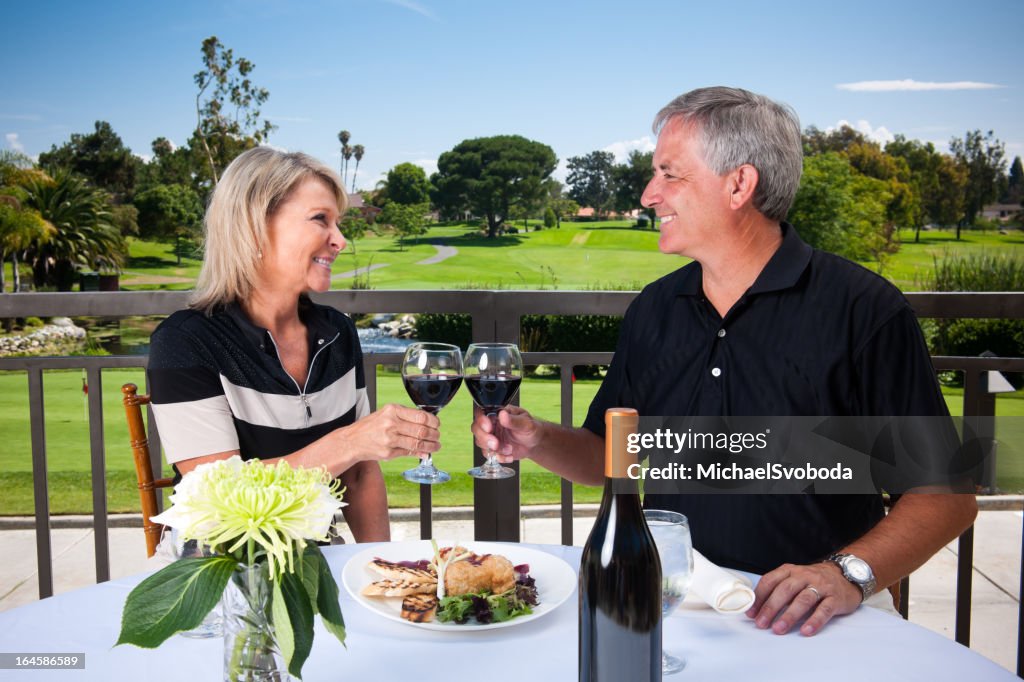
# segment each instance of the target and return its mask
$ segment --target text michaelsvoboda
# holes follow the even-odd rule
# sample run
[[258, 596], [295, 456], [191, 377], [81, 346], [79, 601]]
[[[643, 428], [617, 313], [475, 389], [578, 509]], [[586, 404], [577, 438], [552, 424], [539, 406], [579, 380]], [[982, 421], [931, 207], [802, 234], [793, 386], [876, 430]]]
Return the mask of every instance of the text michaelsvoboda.
[[659, 467], [644, 468], [639, 464], [632, 464], [627, 469], [627, 475], [634, 480], [642, 479], [661, 480], [853, 480], [853, 473], [851, 468], [838, 463], [831, 467], [815, 467], [808, 463], [801, 465], [787, 465], [780, 463], [769, 463], [757, 466], [741, 466], [734, 462], [729, 464], [716, 463], [689, 465], [682, 463], [674, 463]]

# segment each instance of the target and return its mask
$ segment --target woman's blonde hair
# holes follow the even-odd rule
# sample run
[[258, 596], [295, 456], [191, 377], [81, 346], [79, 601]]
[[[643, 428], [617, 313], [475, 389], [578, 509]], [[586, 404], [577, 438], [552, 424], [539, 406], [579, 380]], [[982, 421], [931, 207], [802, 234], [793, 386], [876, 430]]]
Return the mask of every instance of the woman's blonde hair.
[[336, 194], [340, 216], [345, 214], [347, 206], [347, 196], [337, 173], [309, 155], [299, 152], [282, 152], [269, 147], [257, 147], [240, 154], [225, 170], [211, 197], [204, 219], [204, 258], [191, 302], [192, 307], [210, 314], [216, 307], [235, 301], [246, 300], [255, 286], [254, 277], [267, 239], [267, 220], [301, 182], [309, 178], [319, 178]]

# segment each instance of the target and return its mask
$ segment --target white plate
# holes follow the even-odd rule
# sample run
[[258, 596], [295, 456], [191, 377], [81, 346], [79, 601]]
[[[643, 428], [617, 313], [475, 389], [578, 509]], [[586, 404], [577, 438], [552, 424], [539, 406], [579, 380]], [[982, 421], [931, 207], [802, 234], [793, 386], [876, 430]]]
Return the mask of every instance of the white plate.
[[[352, 557], [342, 569], [342, 579], [345, 589], [361, 605], [386, 618], [408, 625], [423, 629], [442, 631], [479, 631], [514, 626], [532, 621], [554, 610], [571, 596], [576, 588], [577, 576], [573, 568], [563, 560], [548, 553], [513, 544], [482, 542], [463, 542], [457, 543], [478, 554], [500, 554], [506, 557], [515, 565], [528, 564], [530, 568], [529, 575], [535, 579], [539, 603], [530, 614], [519, 616], [507, 621], [488, 624], [469, 623], [461, 624], [436, 622], [416, 623], [400, 618], [402, 598], [370, 598], [362, 595], [363, 586], [382, 578], [365, 567], [376, 557], [391, 561], [414, 561], [432, 558], [433, 551], [430, 541], [410, 541], [381, 544], [365, 550]], [[439, 546], [451, 546], [451, 542], [439, 542]]]

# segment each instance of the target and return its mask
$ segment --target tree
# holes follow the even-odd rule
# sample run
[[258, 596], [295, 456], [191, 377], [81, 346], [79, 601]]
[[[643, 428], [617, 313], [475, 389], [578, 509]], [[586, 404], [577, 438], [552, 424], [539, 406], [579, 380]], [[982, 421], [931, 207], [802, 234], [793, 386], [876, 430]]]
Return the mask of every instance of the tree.
[[203, 68], [193, 76], [198, 90], [196, 97], [197, 125], [193, 137], [198, 139], [199, 145], [192, 145], [193, 150], [201, 145], [205, 155], [212, 184], [216, 184], [223, 169], [240, 153], [265, 141], [275, 128], [268, 120], [260, 120], [261, 107], [269, 97], [269, 91], [254, 84], [249, 76], [256, 66], [246, 58], [235, 59], [232, 50], [224, 47], [216, 36], [209, 36], [201, 46]]
[[358, 208], [349, 208], [346, 212], [340, 223], [340, 228], [347, 242], [352, 245], [352, 249], [353, 257], [356, 253], [356, 240], [361, 239], [371, 228], [370, 224]]
[[543, 221], [544, 227], [549, 229], [556, 226], [557, 219], [554, 211], [552, 207], [548, 206], [545, 210], [544, 217]]
[[838, 128], [828, 132], [824, 132], [814, 126], [809, 126], [802, 135], [803, 147], [805, 156], [811, 156], [828, 152], [845, 152], [852, 144], [865, 143], [867, 139], [865, 135], [847, 125], [843, 125]]
[[613, 153], [602, 151], [594, 151], [584, 156], [570, 157], [567, 162], [568, 170], [567, 183], [570, 187], [569, 196], [580, 204], [594, 208], [596, 214], [600, 215], [606, 213], [611, 204], [614, 191], [613, 167], [614, 157]]
[[141, 236], [174, 243], [177, 265], [181, 266], [181, 258], [184, 244], [199, 236], [203, 213], [202, 205], [199, 198], [190, 186], [179, 184], [157, 185], [139, 194], [136, 198], [135, 204], [138, 209]]
[[427, 203], [430, 199], [430, 183], [424, 170], [419, 166], [408, 162], [404, 162], [397, 165], [387, 172], [386, 180], [380, 186], [383, 195], [376, 200], [391, 201], [406, 205]]
[[963, 220], [957, 223], [957, 239], [960, 240], [961, 225], [973, 225], [977, 216], [985, 205], [996, 199], [998, 193], [997, 180], [1003, 173], [1005, 166], [1005, 145], [994, 137], [993, 131], [988, 131], [984, 136], [979, 129], [967, 132], [963, 138], [953, 138], [950, 143], [950, 148], [958, 164], [966, 171], [966, 185], [964, 191], [964, 206]]
[[107, 193], [90, 186], [85, 179], [65, 171], [59, 171], [54, 178], [38, 177], [27, 181], [25, 205], [35, 210], [56, 229], [45, 239], [35, 241], [26, 251], [26, 259], [32, 263], [34, 283], [36, 287], [55, 286], [58, 291], [70, 291], [77, 268], [82, 266], [93, 269], [116, 269], [123, 263], [126, 249], [120, 233], [110, 222], [110, 202]]
[[438, 171], [430, 179], [435, 189], [431, 195], [435, 205], [446, 215], [453, 215], [467, 209], [487, 218], [489, 239], [495, 237], [511, 206], [543, 197], [544, 183], [557, 166], [557, 158], [550, 146], [515, 135], [502, 135], [465, 140], [441, 155], [438, 161]]
[[400, 249], [404, 250], [404, 239], [408, 237], [422, 234], [426, 232], [426, 223], [424, 217], [429, 210], [429, 205], [425, 203], [419, 204], [406, 204], [390, 201], [378, 217], [377, 222], [391, 225], [395, 230]]
[[348, 158], [345, 154], [345, 152], [349, 147], [348, 143], [351, 138], [351, 133], [347, 130], [341, 130], [338, 134], [338, 139], [341, 146], [341, 152], [340, 171], [343, 181], [343, 185], [347, 184], [347, 174], [346, 163]]
[[1015, 156], [1009, 170], [1006, 193], [1003, 198], [1003, 203], [1014, 204], [1020, 204], [1024, 203], [1024, 168], [1020, 156]]
[[890, 244], [885, 231], [886, 219], [886, 205], [890, 199], [886, 182], [862, 175], [855, 170], [843, 155], [832, 152], [805, 157], [803, 175], [789, 217], [807, 243], [817, 248], [835, 253], [854, 260], [875, 260], [882, 266]]
[[96, 186], [109, 192], [117, 203], [130, 201], [134, 190], [138, 170], [142, 163], [123, 142], [107, 121], [95, 121], [93, 133], [72, 134], [69, 141], [58, 147], [54, 144], [49, 151], [39, 155], [39, 165], [51, 174], [62, 168], [85, 177]]
[[[140, 167], [137, 177], [136, 189], [140, 192], [159, 184], [180, 184], [193, 186], [193, 189], [199, 190], [194, 183], [197, 176], [193, 169], [193, 151], [187, 147], [176, 146], [165, 137], [158, 137], [151, 144], [152, 157], [149, 162]], [[206, 160], [201, 160], [199, 166], [207, 166]]]
[[359, 164], [365, 153], [365, 149], [363, 145], [359, 144], [353, 145], [353, 154], [356, 160], [356, 164], [353, 175], [352, 182], [352, 192], [355, 192], [356, 177], [358, 173]]
[[937, 151], [932, 143], [922, 143], [916, 140], [907, 140], [903, 135], [896, 135], [894, 140], [885, 146], [886, 154], [904, 160], [909, 171], [909, 182], [919, 198], [918, 210], [911, 224], [915, 227], [915, 242], [919, 242], [921, 227], [928, 222], [940, 225], [951, 225], [959, 219], [962, 205], [965, 177], [950, 157]]
[[643, 209], [641, 202], [641, 197], [647, 185], [653, 177], [653, 152], [642, 152], [634, 150], [629, 153], [626, 163], [614, 166], [613, 173], [615, 194], [613, 204], [616, 211], [627, 213], [637, 209], [644, 210], [648, 217], [652, 226], [655, 215], [653, 209]]
[[13, 291], [17, 292], [21, 290], [19, 255], [34, 243], [46, 241], [54, 231], [53, 226], [43, 219], [37, 210], [24, 205], [27, 194], [23, 186], [34, 179], [46, 179], [45, 174], [35, 168], [30, 158], [20, 153], [0, 149], [0, 293], [4, 292], [6, 285], [3, 263], [9, 255], [11, 260]]

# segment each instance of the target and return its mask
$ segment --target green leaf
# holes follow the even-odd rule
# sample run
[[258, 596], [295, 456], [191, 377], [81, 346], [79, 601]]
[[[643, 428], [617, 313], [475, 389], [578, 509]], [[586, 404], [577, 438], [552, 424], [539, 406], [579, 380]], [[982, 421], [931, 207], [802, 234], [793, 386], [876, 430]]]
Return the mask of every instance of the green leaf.
[[319, 579], [319, 583], [317, 595], [317, 601], [318, 609], [325, 627], [329, 631], [344, 645], [346, 635], [343, 617], [339, 601], [338, 588], [328, 565], [319, 548], [315, 547], [315, 556], [319, 564], [317, 572]]
[[310, 543], [304, 550], [301, 561], [299, 564], [299, 571], [306, 591], [309, 596], [312, 608], [314, 613], [318, 613], [317, 598], [319, 581], [320, 563], [320, 551], [318, 547], [315, 543]]
[[184, 559], [172, 563], [146, 579], [133, 589], [126, 601], [123, 613], [121, 633], [116, 645], [127, 643], [146, 648], [156, 648], [175, 633], [195, 628], [218, 603], [237, 563], [232, 557], [215, 556]]
[[314, 633], [313, 628], [313, 612], [308, 595], [301, 580], [294, 573], [284, 573], [274, 584], [273, 591], [272, 612], [276, 637], [288, 665], [289, 672], [297, 678], [301, 678], [301, 670], [311, 651]]

